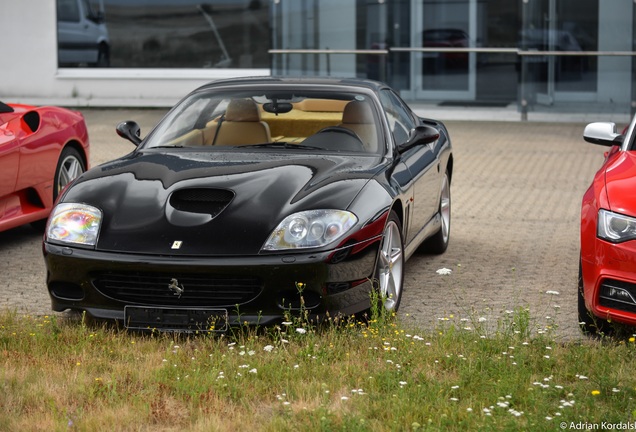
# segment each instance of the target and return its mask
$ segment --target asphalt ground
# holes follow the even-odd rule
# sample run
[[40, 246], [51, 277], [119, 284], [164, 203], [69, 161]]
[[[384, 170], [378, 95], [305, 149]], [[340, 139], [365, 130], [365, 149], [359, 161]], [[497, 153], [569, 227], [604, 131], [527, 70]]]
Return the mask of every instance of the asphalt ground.
[[[604, 148], [582, 141], [583, 123], [469, 121], [445, 120], [453, 142], [455, 162], [451, 188], [452, 200], [451, 240], [447, 253], [437, 256], [416, 254], [407, 262], [403, 296], [399, 314], [404, 323], [430, 330], [451, 320], [466, 331], [491, 331], [511, 317], [514, 310], [529, 309], [533, 331], [551, 328], [558, 338], [569, 340], [580, 337], [576, 308], [576, 296], [579, 250], [579, 219], [581, 198], [603, 160]], [[52, 314], [45, 284], [46, 273], [41, 250], [41, 234], [28, 225], [0, 233], [0, 308], [28, 314]], [[133, 119], [141, 125], [143, 136], [161, 117], [166, 110], [110, 109], [85, 109], [84, 113], [91, 138], [91, 165], [96, 165], [128, 153], [134, 146], [116, 135], [115, 126], [119, 121]], [[451, 274], [438, 274], [439, 269], [449, 269]]]

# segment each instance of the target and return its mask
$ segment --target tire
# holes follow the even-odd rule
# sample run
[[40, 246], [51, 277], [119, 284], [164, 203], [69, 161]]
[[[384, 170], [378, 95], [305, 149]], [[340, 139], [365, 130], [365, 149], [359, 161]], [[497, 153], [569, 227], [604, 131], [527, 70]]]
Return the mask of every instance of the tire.
[[395, 212], [391, 211], [383, 232], [383, 237], [377, 260], [374, 277], [377, 282], [377, 289], [382, 307], [388, 312], [397, 312], [401, 301], [403, 288], [405, 263], [402, 230], [400, 220]]
[[450, 238], [451, 220], [451, 201], [450, 178], [448, 171], [446, 171], [444, 176], [440, 198], [438, 213], [441, 219], [441, 226], [437, 233], [425, 241], [419, 249], [420, 252], [435, 254], [442, 254], [447, 250]]
[[71, 147], [66, 147], [62, 152], [57, 165], [55, 173], [53, 199], [55, 201], [62, 190], [72, 181], [85, 171], [85, 165], [83, 159], [77, 150]]
[[[53, 188], [53, 203], [56, 200], [62, 190], [73, 180], [85, 171], [85, 165], [82, 157], [76, 149], [67, 146], [62, 152], [58, 161], [55, 172]], [[36, 221], [31, 224], [34, 228], [41, 231], [44, 230], [46, 223], [46, 219]]]
[[580, 329], [585, 334], [591, 336], [597, 336], [602, 334], [609, 335], [612, 329], [609, 322], [601, 318], [594, 316], [587, 308], [585, 304], [582, 273], [582, 266], [580, 262], [579, 269], [577, 295], [578, 317]]
[[102, 43], [99, 47], [98, 52], [98, 56], [97, 61], [95, 65], [95, 67], [101, 68], [110, 66], [109, 49], [108, 45]]

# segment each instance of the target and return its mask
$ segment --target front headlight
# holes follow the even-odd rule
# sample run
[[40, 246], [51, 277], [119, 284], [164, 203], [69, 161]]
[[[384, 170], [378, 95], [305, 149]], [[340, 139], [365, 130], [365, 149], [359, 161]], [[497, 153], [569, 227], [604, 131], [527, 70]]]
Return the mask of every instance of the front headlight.
[[606, 240], [613, 243], [618, 243], [630, 240], [636, 239], [636, 218], [631, 217], [611, 212], [611, 211], [600, 209], [598, 214], [597, 231], [597, 236], [602, 239]]
[[48, 241], [67, 243], [94, 247], [96, 245], [102, 218], [102, 212], [98, 208], [84, 204], [68, 203], [64, 203], [56, 206], [50, 216], [46, 232], [46, 237]]
[[262, 249], [271, 251], [303, 248], [322, 247], [341, 238], [357, 223], [357, 217], [351, 212], [339, 210], [311, 210], [293, 214], [285, 218], [272, 233], [264, 245]]

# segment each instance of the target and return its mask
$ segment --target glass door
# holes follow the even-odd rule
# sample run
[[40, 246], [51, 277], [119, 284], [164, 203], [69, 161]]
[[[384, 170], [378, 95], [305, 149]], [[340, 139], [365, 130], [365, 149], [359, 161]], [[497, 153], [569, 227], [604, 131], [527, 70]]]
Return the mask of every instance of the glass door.
[[[416, 0], [411, 3], [412, 10], [411, 21], [411, 46], [427, 48], [467, 48], [476, 46], [477, 0], [463, 0], [450, 2], [446, 0]], [[418, 98], [448, 100], [475, 100], [476, 69], [476, 53], [434, 52], [412, 52], [411, 57], [411, 72], [414, 97]]]
[[[527, 0], [525, 12], [525, 23], [521, 38], [522, 49], [554, 52], [563, 51], [568, 55], [527, 56], [525, 60], [529, 78], [533, 86], [537, 103], [547, 105], [557, 102], [592, 101], [596, 98], [598, 76], [597, 75], [598, 64], [597, 57], [583, 55], [587, 51], [598, 51], [599, 7], [599, 0]], [[574, 53], [581, 52], [580, 56]]]

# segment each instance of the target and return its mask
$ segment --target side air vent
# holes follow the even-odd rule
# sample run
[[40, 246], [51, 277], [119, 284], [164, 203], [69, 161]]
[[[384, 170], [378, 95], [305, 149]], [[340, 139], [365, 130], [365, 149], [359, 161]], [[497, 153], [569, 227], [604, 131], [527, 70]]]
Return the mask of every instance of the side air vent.
[[23, 120], [30, 130], [32, 132], [36, 132], [38, 129], [40, 125], [40, 117], [39, 113], [34, 111], [30, 111], [23, 116]]
[[209, 214], [215, 217], [224, 210], [234, 197], [234, 193], [228, 190], [221, 189], [201, 188], [194, 188], [192, 189], [183, 189], [173, 192], [170, 198], [170, 205], [179, 211], [202, 214]]

